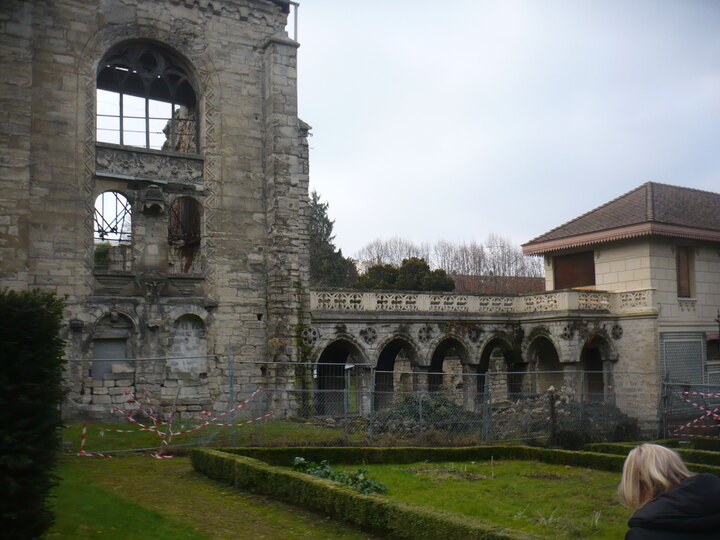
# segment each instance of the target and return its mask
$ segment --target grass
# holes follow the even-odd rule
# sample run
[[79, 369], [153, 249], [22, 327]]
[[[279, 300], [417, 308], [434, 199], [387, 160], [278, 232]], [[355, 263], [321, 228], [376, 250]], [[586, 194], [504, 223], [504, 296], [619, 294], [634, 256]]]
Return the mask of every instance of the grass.
[[58, 471], [63, 481], [53, 491], [53, 505], [57, 520], [46, 538], [80, 539], [84, 538], [123, 539], [197, 539], [253, 537], [263, 539], [337, 538], [360, 539], [373, 537], [319, 515], [263, 497], [251, 495], [205, 477], [193, 471], [187, 458], [157, 460], [142, 456], [133, 455], [113, 459], [64, 457]]
[[[494, 524], [550, 538], [565, 539], [580, 538], [615, 539], [624, 537], [630, 512], [619, 505], [615, 496], [620, 474], [580, 468], [545, 464], [534, 462], [508, 460], [487, 462], [368, 465], [369, 477], [387, 485], [389, 490], [384, 496], [397, 500], [480, 518]], [[337, 470], [351, 470], [353, 466], [337, 466]]]
[[[233, 446], [252, 446], [260, 443], [264, 446], [283, 446], [323, 444], [348, 444], [362, 440], [358, 435], [346, 435], [342, 429], [317, 426], [310, 423], [270, 420], [235, 428]], [[161, 439], [156, 433], [137, 429], [135, 425], [127, 423], [95, 423], [87, 425], [87, 437], [85, 451], [90, 452], [107, 452], [149, 448], [156, 449], [160, 447]], [[171, 438], [171, 444], [176, 445], [197, 444], [221, 446], [225, 443], [231, 443], [231, 428], [210, 425], [195, 432]], [[78, 452], [80, 445], [82, 424], [70, 424], [63, 429], [63, 438], [69, 451]], [[172, 427], [174, 431], [184, 429], [191, 425], [189, 422], [179, 422]], [[115, 429], [134, 430], [130, 433], [117, 433]]]

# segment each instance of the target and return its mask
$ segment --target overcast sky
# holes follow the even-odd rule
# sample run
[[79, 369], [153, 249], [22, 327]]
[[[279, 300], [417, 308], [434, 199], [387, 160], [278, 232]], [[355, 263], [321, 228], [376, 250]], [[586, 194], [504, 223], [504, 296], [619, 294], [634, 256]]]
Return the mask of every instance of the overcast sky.
[[720, 192], [720, 2], [712, 0], [594, 0], [460, 0], [430, 1], [382, 0], [302, 0], [299, 10], [299, 105], [301, 118], [311, 125], [310, 184], [330, 206], [330, 215], [335, 221], [336, 245], [351, 256], [373, 239], [398, 236], [417, 242], [482, 240], [493, 231], [521, 244], [650, 180]]

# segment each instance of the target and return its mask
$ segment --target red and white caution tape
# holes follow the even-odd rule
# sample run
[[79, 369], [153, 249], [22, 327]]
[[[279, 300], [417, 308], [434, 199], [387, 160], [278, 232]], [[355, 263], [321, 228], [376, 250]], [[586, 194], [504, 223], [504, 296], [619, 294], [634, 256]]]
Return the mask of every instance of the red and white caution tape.
[[[704, 413], [697, 418], [690, 421], [683, 425], [674, 427], [676, 428], [670, 433], [675, 436], [680, 436], [682, 431], [690, 428], [697, 429], [717, 429], [719, 425], [698, 425], [705, 419], [711, 417], [716, 420], [720, 420], [720, 406], [710, 409], [703, 405], [693, 401], [687, 396], [696, 396], [706, 398], [720, 398], [720, 393], [709, 393], [682, 391], [675, 394], [681, 399]], [[689, 433], [682, 433], [683, 436], [706, 438], [718, 438], [713, 436], [699, 435]]]
[[107, 455], [97, 452], [86, 452], [85, 447], [87, 439], [87, 423], [84, 422], [81, 434], [81, 442], [79, 451], [77, 454], [78, 456], [87, 457], [96, 457], [111, 458], [111, 456]]

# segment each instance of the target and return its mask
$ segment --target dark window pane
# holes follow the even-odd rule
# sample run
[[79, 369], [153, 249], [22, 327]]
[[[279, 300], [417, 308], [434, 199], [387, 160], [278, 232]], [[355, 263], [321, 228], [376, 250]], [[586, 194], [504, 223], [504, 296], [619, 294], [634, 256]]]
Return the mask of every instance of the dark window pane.
[[553, 257], [554, 279], [554, 289], [565, 289], [595, 285], [595, 274], [594, 251], [583, 252]]

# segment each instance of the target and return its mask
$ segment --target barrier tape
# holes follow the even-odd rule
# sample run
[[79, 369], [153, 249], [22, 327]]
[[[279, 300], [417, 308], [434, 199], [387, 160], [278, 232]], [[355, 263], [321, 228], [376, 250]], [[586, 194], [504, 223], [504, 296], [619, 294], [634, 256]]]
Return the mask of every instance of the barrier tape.
[[[691, 428], [698, 429], [716, 429], [720, 426], [716, 425], [697, 425], [710, 416], [714, 419], [720, 421], [720, 406], [716, 407], [712, 410], [703, 405], [697, 403], [691, 400], [688, 396], [697, 396], [705, 398], [720, 398], [720, 393], [708, 393], [687, 391], [675, 392], [679, 398], [701, 411], [705, 413], [697, 418], [690, 421], [683, 425], [674, 427], [676, 428], [670, 433], [675, 436], [679, 436], [681, 431]], [[703, 438], [718, 438], [708, 435], [698, 435], [684, 432], [683, 436]]]
[[[127, 420], [136, 425], [139, 429], [106, 429], [106, 431], [118, 433], [132, 433], [142, 431], [147, 431], [155, 433], [161, 438], [161, 445], [168, 446], [173, 437], [195, 432], [210, 425], [225, 427], [233, 426], [238, 427], [260, 421], [273, 415], [273, 411], [253, 419], [238, 423], [220, 423], [219, 420], [245, 406], [263, 389], [259, 387], [246, 399], [234, 407], [211, 418], [212, 413], [204, 411], [199, 414], [207, 419], [189, 429], [177, 431], [172, 431], [172, 417], [165, 421], [161, 421], [152, 408], [150, 395], [146, 390], [143, 397], [147, 403], [146, 407], [130, 390], [125, 390], [122, 394], [129, 395], [129, 399], [124, 404], [137, 404], [137, 409], [126, 409], [116, 406], [111, 407], [111, 412], [119, 412]], [[83, 429], [81, 433], [81, 441], [80, 450], [77, 455], [84, 456], [96, 456], [110, 458], [111, 456], [95, 452], [91, 453], [84, 450], [87, 437], [87, 424], [83, 424]], [[154, 425], [146, 425], [134, 418], [133, 413], [142, 412], [152, 421]], [[172, 459], [173, 455], [161, 455], [159, 452], [150, 456], [156, 459]], [[164, 432], [158, 429], [167, 426]]]
[[81, 440], [79, 452], [78, 451], [77, 456], [86, 457], [96, 457], [111, 458], [111, 456], [107, 455], [97, 452], [86, 452], [85, 447], [87, 439], [87, 423], [84, 423], [81, 433]]

